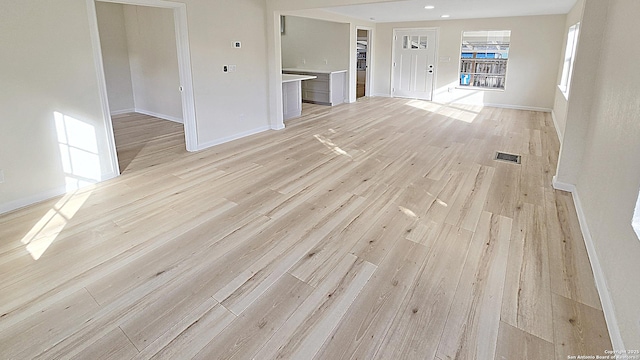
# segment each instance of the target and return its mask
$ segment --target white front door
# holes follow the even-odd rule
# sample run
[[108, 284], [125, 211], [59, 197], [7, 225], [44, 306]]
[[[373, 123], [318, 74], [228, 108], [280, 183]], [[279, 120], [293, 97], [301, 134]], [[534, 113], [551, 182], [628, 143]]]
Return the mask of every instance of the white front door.
[[435, 61], [437, 33], [435, 29], [416, 29], [412, 30], [396, 30], [394, 37], [393, 79], [392, 89], [392, 96], [399, 97], [414, 98], [428, 100], [432, 100], [436, 62]]

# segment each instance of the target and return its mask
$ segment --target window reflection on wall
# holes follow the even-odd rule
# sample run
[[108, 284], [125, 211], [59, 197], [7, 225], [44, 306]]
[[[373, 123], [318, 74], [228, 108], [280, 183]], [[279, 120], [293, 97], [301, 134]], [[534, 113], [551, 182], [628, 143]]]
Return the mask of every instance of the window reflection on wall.
[[55, 111], [54, 116], [62, 166], [65, 174], [67, 191], [71, 191], [76, 190], [87, 185], [97, 183], [101, 177], [101, 169], [96, 137], [95, 128], [91, 125], [72, 117]]

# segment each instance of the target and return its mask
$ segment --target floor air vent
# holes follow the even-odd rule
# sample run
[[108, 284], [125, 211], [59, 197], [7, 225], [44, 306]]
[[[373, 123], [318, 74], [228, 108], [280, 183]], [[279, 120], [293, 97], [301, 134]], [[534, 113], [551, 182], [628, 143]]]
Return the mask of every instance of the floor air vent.
[[497, 152], [495, 159], [498, 160], [514, 163], [519, 164], [521, 163], [521, 156], [519, 155], [509, 154], [507, 153]]

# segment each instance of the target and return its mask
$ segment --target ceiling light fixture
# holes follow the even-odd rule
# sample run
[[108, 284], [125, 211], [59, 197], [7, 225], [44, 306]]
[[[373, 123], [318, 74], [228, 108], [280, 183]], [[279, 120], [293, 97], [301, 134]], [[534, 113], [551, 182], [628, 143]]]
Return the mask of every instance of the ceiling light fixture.
[[445, 15], [441, 15], [441, 18], [448, 18], [451, 16], [447, 14], [443, 14]]
[[428, 5], [423, 8], [429, 10], [435, 9], [435, 6], [431, 5]]

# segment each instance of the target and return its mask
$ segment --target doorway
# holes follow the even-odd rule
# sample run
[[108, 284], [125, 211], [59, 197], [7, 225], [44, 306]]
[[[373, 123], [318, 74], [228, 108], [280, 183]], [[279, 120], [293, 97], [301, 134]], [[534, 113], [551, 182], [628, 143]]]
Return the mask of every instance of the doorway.
[[434, 83], [436, 72], [437, 29], [398, 29], [394, 31], [394, 38], [392, 72], [392, 96], [428, 100], [432, 100]]
[[126, 5], [133, 5], [172, 10], [174, 33], [177, 56], [179, 84], [176, 90], [180, 94], [185, 147], [187, 151], [195, 151], [199, 150], [196, 125], [194, 96], [193, 91], [193, 81], [191, 71], [191, 59], [188, 36], [188, 31], [186, 5], [182, 3], [160, 0], [86, 0], [89, 22], [90, 33], [99, 86], [102, 111], [109, 136], [109, 146], [111, 150], [111, 159], [117, 174], [120, 174], [112, 121], [105, 77], [105, 71], [97, 18], [96, 3], [114, 3]]
[[357, 73], [356, 80], [356, 98], [362, 98], [360, 97], [370, 96], [370, 65], [371, 53], [370, 49], [371, 41], [371, 30], [361, 28], [357, 28], [357, 39], [356, 43], [357, 47], [356, 69]]

